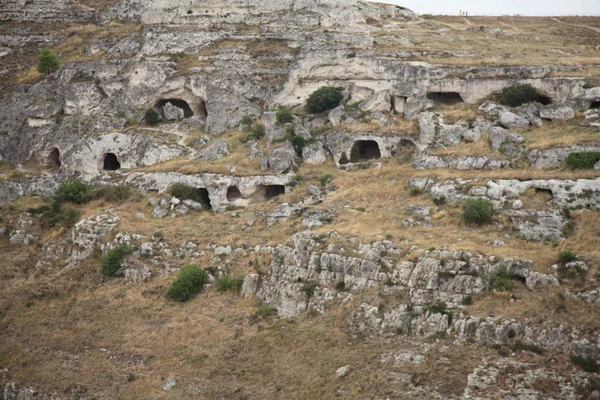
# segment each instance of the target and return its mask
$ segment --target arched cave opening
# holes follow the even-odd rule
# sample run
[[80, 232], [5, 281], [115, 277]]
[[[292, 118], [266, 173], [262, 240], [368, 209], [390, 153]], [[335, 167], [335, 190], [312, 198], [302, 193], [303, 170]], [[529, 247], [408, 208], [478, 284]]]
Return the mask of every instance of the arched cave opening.
[[285, 193], [285, 185], [259, 185], [256, 190], [252, 196], [251, 203], [254, 203], [268, 201], [276, 197]]
[[53, 169], [58, 169], [60, 168], [62, 164], [60, 160], [60, 152], [58, 148], [54, 148], [50, 153], [48, 159], [48, 163], [50, 168]]
[[434, 102], [434, 103], [444, 105], [453, 105], [465, 102], [464, 101], [461, 95], [457, 92], [428, 92], [426, 97]]
[[183, 110], [184, 112], [184, 118], [190, 118], [194, 116], [194, 112], [190, 106], [185, 100], [179, 99], [160, 99], [155, 105], [156, 108], [161, 109], [168, 103], [170, 103], [175, 106]]
[[122, 167], [117, 157], [114, 153], [106, 153], [104, 157], [103, 165], [103, 169], [106, 171], [113, 171], [118, 170]]
[[590, 106], [590, 109], [600, 109], [600, 101], [594, 101], [596, 102], [592, 102]]
[[228, 188], [227, 193], [227, 200], [231, 202], [233, 202], [237, 200], [244, 198], [243, 197], [241, 192], [237, 186], [232, 186]]
[[350, 161], [354, 163], [356, 162], [369, 161], [367, 160], [377, 159], [381, 158], [381, 154], [378, 143], [373, 140], [357, 140], [352, 147]]

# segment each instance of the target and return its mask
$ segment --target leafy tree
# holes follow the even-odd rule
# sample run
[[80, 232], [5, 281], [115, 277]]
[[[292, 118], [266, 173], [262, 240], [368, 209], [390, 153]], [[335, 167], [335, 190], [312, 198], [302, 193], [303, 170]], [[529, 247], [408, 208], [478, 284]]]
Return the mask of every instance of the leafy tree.
[[58, 57], [55, 52], [48, 48], [44, 48], [41, 53], [38, 59], [39, 60], [37, 68], [38, 72], [45, 74], [49, 74], [59, 69], [60, 63]]
[[308, 99], [305, 107], [307, 112], [315, 114], [330, 110], [338, 106], [343, 99], [342, 88], [332, 87], [322, 87], [311, 94]]
[[146, 110], [144, 119], [147, 124], [151, 126], [157, 125], [161, 120], [161, 118], [158, 112], [153, 108], [150, 108]]
[[462, 219], [465, 223], [469, 224], [480, 225], [488, 224], [491, 222], [494, 211], [492, 203], [490, 201], [483, 199], [467, 199], [463, 205]]
[[167, 296], [169, 299], [181, 302], [187, 301], [191, 299], [202, 290], [203, 285], [207, 284], [209, 280], [208, 273], [201, 268], [195, 265], [188, 265], [179, 272], [177, 277], [168, 291]]

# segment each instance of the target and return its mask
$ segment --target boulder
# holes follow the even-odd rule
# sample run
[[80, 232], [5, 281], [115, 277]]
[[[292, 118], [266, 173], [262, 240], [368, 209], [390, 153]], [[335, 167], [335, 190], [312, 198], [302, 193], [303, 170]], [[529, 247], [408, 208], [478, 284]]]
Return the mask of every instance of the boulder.
[[260, 277], [258, 274], [249, 274], [245, 276], [241, 290], [241, 295], [245, 298], [255, 295], [259, 285]]
[[312, 164], [321, 164], [325, 162], [327, 158], [325, 150], [320, 142], [305, 145], [302, 152], [302, 157], [305, 162]]
[[561, 107], [547, 107], [540, 110], [540, 117], [544, 119], [553, 120], [557, 120], [564, 121], [572, 119], [576, 116], [573, 108], [566, 106]]
[[509, 111], [502, 111], [499, 115], [499, 121], [505, 128], [510, 129], [522, 129], [528, 127], [530, 123], [526, 118], [520, 116], [513, 113]]
[[162, 111], [163, 116], [166, 120], [171, 121], [179, 121], [184, 119], [184, 110], [176, 106], [169, 102], [163, 106]]
[[297, 157], [294, 149], [288, 142], [283, 145], [278, 147], [268, 156], [261, 160], [261, 169], [264, 170], [270, 169], [278, 173], [286, 173], [291, 171], [297, 167]]
[[337, 126], [341, 121], [344, 114], [344, 110], [343, 106], [338, 106], [329, 112], [328, 116], [329, 120], [333, 126]]
[[341, 367], [336, 370], [336, 376], [337, 378], [341, 378], [345, 377], [349, 374], [350, 370], [350, 368], [347, 364], [346, 366]]
[[391, 97], [389, 91], [385, 90], [376, 93], [370, 97], [364, 102], [360, 105], [360, 109], [364, 112], [372, 112], [376, 111], [385, 112], [391, 112]]
[[210, 146], [203, 150], [199, 152], [197, 159], [205, 161], [214, 161], [223, 158], [229, 154], [227, 147], [227, 142], [225, 138], [220, 138], [213, 142]]
[[491, 148], [494, 152], [498, 152], [503, 143], [507, 142], [508, 136], [508, 132], [506, 129], [499, 127], [492, 127], [489, 132], [489, 143]]

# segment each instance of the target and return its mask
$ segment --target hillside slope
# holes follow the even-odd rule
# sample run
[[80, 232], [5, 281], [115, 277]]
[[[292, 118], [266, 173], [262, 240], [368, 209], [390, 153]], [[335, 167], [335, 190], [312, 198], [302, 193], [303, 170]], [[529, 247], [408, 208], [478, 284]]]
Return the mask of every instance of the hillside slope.
[[[419, 16], [403, 7], [352, 0], [152, 1], [0, 0], [0, 313], [0, 399], [362, 399], [366, 398], [437, 399], [594, 399], [600, 397], [600, 18], [594, 17], [537, 18]], [[204, 268], [210, 280], [188, 302], [173, 301], [171, 287], [187, 264]], [[37, 58], [44, 46], [54, 50], [62, 62], [59, 69], [45, 76], [36, 71]]]

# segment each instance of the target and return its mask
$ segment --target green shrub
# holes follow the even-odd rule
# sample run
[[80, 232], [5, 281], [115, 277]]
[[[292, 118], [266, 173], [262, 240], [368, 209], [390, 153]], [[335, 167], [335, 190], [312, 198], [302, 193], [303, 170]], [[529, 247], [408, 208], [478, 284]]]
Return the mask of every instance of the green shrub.
[[107, 276], [114, 276], [118, 271], [121, 267], [121, 264], [124, 257], [132, 251], [126, 244], [122, 244], [110, 250], [102, 257], [101, 262], [101, 274]]
[[47, 207], [40, 207], [46, 210], [40, 214], [40, 221], [42, 228], [51, 228], [60, 225], [67, 227], [72, 227], [80, 218], [80, 212], [76, 209], [72, 208], [68, 208], [63, 211], [59, 206]]
[[280, 105], [276, 113], [276, 117], [277, 123], [282, 124], [291, 123], [293, 120], [293, 115], [290, 109], [286, 107]]
[[330, 110], [338, 106], [343, 98], [342, 88], [332, 87], [324, 87], [317, 90], [310, 95], [307, 101], [305, 108], [307, 112], [315, 114]]
[[560, 264], [567, 264], [571, 262], [579, 260], [578, 259], [578, 257], [574, 252], [570, 251], [563, 251], [559, 253], [558, 259]]
[[92, 198], [92, 194], [90, 186], [74, 178], [68, 179], [62, 182], [59, 187], [53, 198], [53, 203], [58, 206], [66, 202], [69, 202], [79, 204], [83, 204], [89, 202]]
[[210, 199], [208, 193], [206, 189], [199, 189], [183, 184], [174, 184], [170, 187], [170, 191], [171, 195], [181, 200], [192, 200], [201, 203], [205, 208], [209, 209], [211, 208]]
[[145, 121], [147, 125], [153, 126], [158, 124], [161, 120], [160, 114], [153, 108], [148, 108], [145, 113], [144, 120]]
[[237, 292], [241, 290], [244, 281], [245, 275], [241, 274], [237, 274], [235, 275], [222, 275], [217, 278], [215, 282], [215, 287], [217, 291], [222, 292], [228, 291]]
[[473, 304], [473, 299], [471, 295], [467, 295], [462, 301], [461, 304], [467, 306], [468, 306]]
[[591, 152], [574, 152], [569, 154], [566, 159], [566, 163], [570, 168], [575, 169], [592, 169], [596, 163], [600, 162], [600, 152], [596, 151]]
[[523, 84], [525, 85], [520, 85], [505, 87], [501, 92], [496, 95], [496, 100], [501, 104], [512, 107], [517, 107], [527, 103], [536, 102], [546, 105], [551, 103], [549, 98], [541, 93], [535, 88], [529, 84]]
[[208, 283], [209, 279], [208, 273], [196, 265], [188, 265], [179, 272], [176, 279], [168, 290], [167, 295], [168, 298], [175, 301], [184, 302], [193, 298], [196, 294], [200, 292], [205, 284]]
[[447, 201], [444, 195], [440, 197], [433, 197], [433, 199], [432, 199], [435, 205], [440, 206], [446, 205]]
[[248, 139], [260, 140], [262, 138], [266, 135], [266, 129], [264, 125], [258, 124], [252, 124], [252, 123], [245, 126], [244, 130], [249, 133], [248, 134]]
[[70, 207], [61, 213], [61, 224], [66, 227], [71, 227], [73, 226], [79, 221], [81, 214], [78, 210]]
[[119, 185], [115, 186], [106, 186], [102, 187], [95, 192], [95, 197], [99, 199], [102, 198], [112, 203], [122, 202], [126, 200], [130, 197], [131, 193], [130, 187], [123, 185]]
[[492, 203], [490, 201], [483, 199], [468, 199], [463, 203], [462, 219], [466, 224], [482, 225], [491, 223], [494, 210]]
[[309, 298], [310, 298], [314, 295], [317, 284], [315, 283], [305, 283], [302, 288], [301, 291]]
[[302, 157], [303, 148], [308, 144], [311, 142], [300, 136], [288, 136], [288, 140], [292, 145], [295, 151], [295, 152], [298, 157]]
[[342, 292], [346, 290], [346, 285], [344, 281], [340, 281], [336, 283], [335, 288], [338, 291]]
[[490, 286], [494, 291], [503, 292], [510, 291], [512, 288], [512, 282], [510, 274], [508, 270], [505, 265], [501, 265], [491, 274], [490, 281]]
[[273, 315], [277, 312], [277, 308], [273, 306], [266, 304], [261, 304], [258, 308], [255, 313], [255, 316], [263, 318]]
[[586, 372], [594, 373], [600, 371], [599, 363], [594, 358], [575, 355], [571, 357], [572, 363], [584, 370]]
[[38, 64], [37, 69], [39, 73], [45, 74], [49, 74], [59, 69], [60, 63], [58, 57], [55, 52], [48, 48], [43, 48], [42, 52], [38, 58]]
[[563, 226], [562, 230], [562, 234], [566, 237], [568, 237], [574, 234], [576, 229], [576, 225], [575, 224], [573, 221], [569, 221]]

